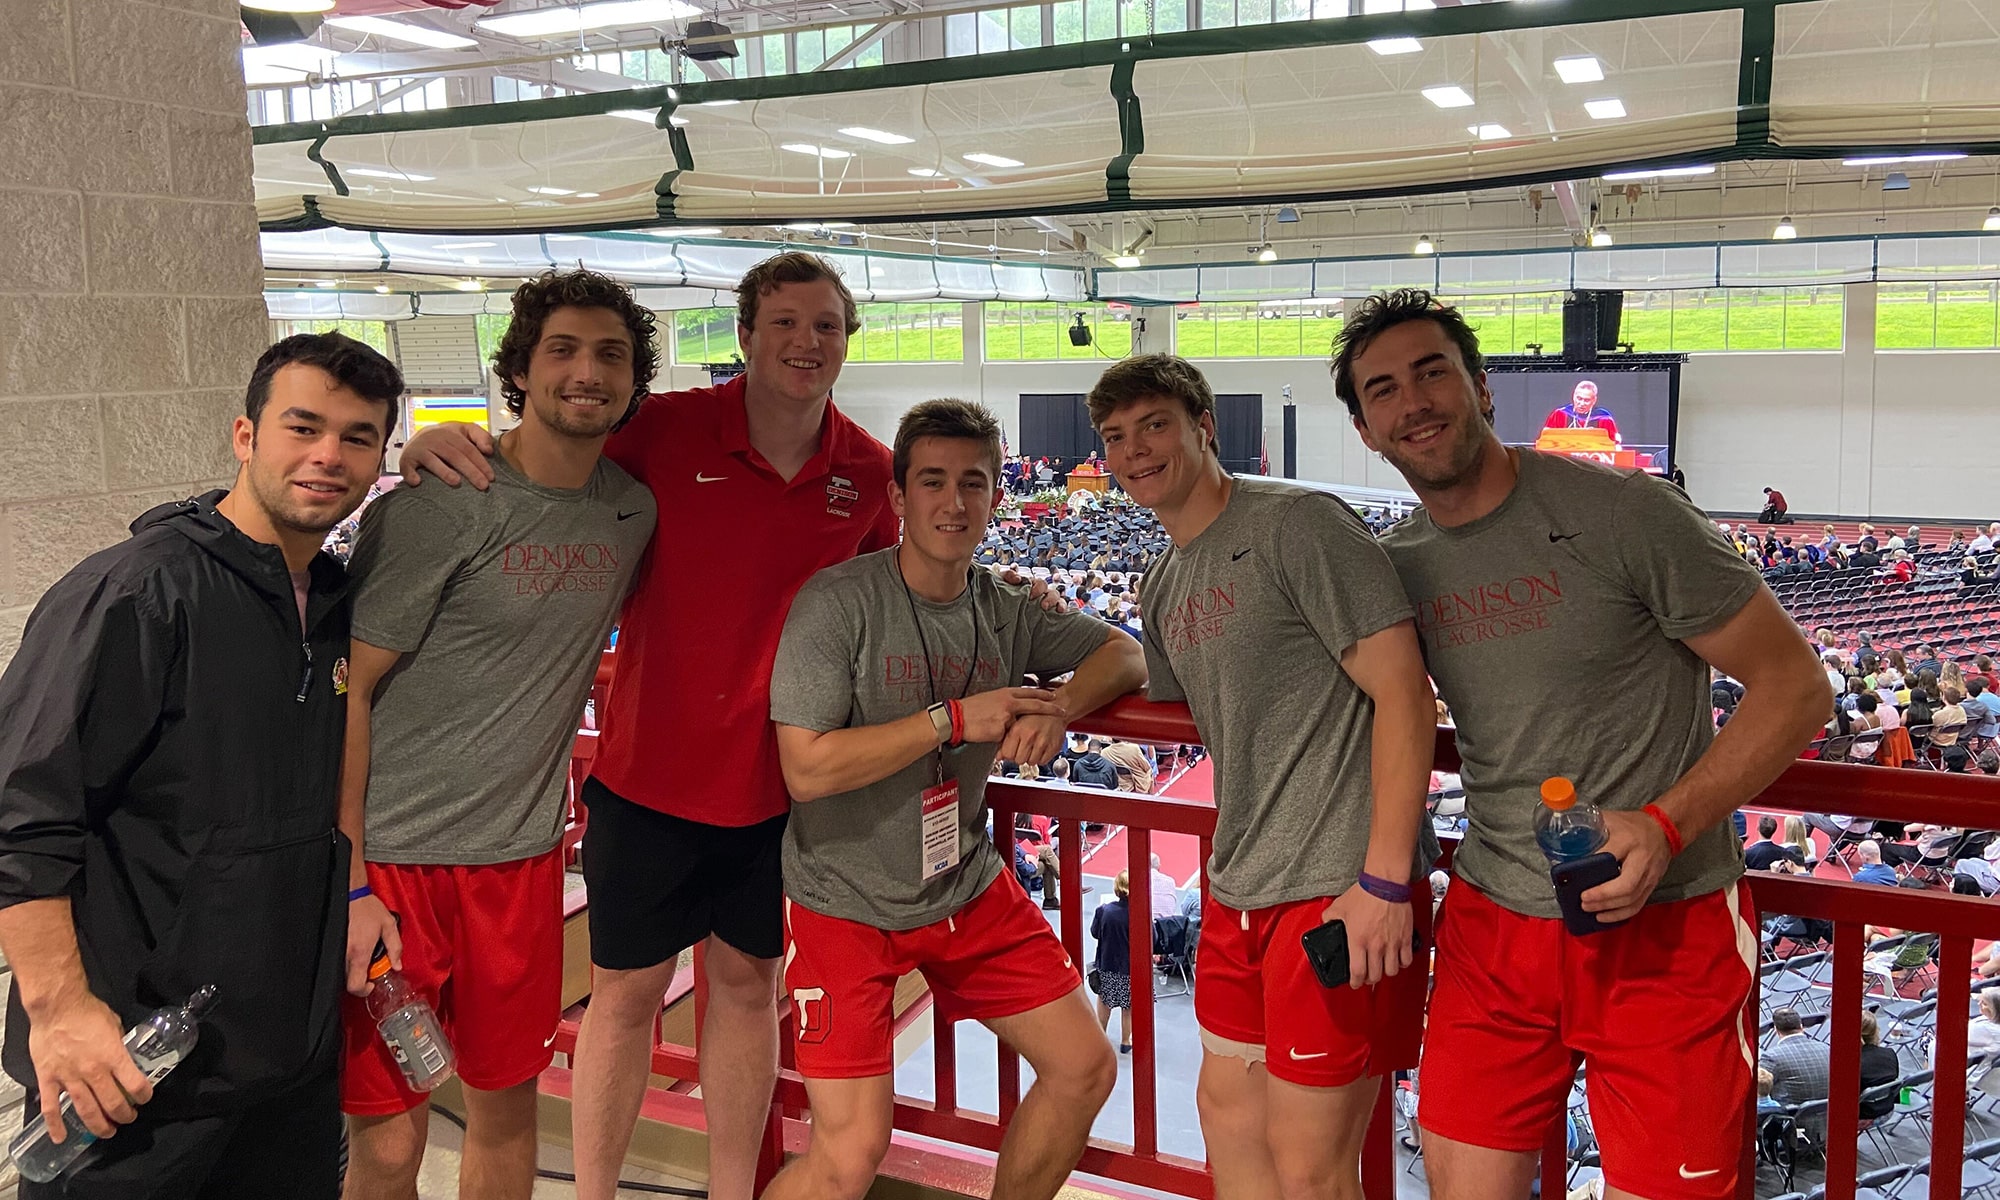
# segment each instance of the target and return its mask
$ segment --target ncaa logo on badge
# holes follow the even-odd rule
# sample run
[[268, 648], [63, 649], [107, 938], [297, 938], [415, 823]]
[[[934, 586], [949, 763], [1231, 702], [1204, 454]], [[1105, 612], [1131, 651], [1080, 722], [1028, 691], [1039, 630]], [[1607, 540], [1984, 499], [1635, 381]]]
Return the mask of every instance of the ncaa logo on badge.
[[826, 489], [828, 503], [827, 514], [849, 519], [852, 515], [851, 505], [860, 498], [859, 492], [854, 488], [852, 480], [833, 474]]

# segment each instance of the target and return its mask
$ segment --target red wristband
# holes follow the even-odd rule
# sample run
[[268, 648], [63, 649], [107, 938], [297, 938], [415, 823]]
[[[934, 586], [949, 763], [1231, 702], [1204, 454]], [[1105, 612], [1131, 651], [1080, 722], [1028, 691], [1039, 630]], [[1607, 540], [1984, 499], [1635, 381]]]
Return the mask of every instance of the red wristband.
[[951, 745], [956, 746], [964, 743], [964, 730], [962, 708], [961, 701], [954, 699], [946, 699], [951, 725]]
[[1670, 818], [1655, 803], [1649, 803], [1640, 810], [1658, 824], [1665, 836], [1672, 856], [1677, 856], [1684, 850], [1684, 839]]

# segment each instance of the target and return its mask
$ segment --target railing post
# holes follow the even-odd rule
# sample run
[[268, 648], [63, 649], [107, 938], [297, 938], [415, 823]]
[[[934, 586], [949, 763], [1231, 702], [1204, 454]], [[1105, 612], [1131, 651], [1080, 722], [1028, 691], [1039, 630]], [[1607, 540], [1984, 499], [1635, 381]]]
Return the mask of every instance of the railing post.
[[1363, 1140], [1360, 1165], [1363, 1200], [1396, 1200], [1394, 1148], [1394, 1075], [1380, 1077], [1380, 1086]]
[[1960, 1198], [1965, 1131], [1968, 1072], [1967, 1054], [1972, 940], [1968, 935], [1942, 935], [1938, 947], [1938, 989], [1935, 1019], [1933, 1118], [1931, 1197]]
[[1149, 829], [1128, 826], [1128, 943], [1130, 951], [1133, 1052], [1133, 1152], [1141, 1157], [1153, 1157], [1158, 1153], [1156, 1056], [1151, 899], [1151, 857]]
[[1566, 1108], [1555, 1120], [1545, 1135], [1542, 1164], [1541, 1196], [1545, 1198], [1564, 1197], [1567, 1191], [1568, 1113]]
[[1828, 1039], [1830, 1046], [1830, 1078], [1826, 1127], [1826, 1200], [1853, 1200], [1858, 1167], [1858, 1107], [1860, 1088], [1860, 1016], [1864, 986], [1864, 929], [1859, 923], [1842, 920], [1835, 925]]

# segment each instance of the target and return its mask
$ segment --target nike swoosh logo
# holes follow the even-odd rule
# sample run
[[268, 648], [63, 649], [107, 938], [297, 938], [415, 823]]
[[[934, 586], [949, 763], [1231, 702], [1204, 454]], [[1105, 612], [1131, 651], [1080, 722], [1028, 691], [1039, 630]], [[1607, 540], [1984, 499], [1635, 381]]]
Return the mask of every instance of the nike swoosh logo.
[[697, 483], [702, 483], [722, 481], [728, 478], [719, 476], [715, 477], [709, 477], [698, 471], [696, 478]]
[[1706, 1170], [1697, 1172], [1689, 1170], [1686, 1164], [1682, 1164], [1679, 1168], [1679, 1176], [1684, 1179], [1697, 1179], [1715, 1175], [1720, 1172], [1720, 1168]]
[[1579, 533], [1559, 534], [1551, 530], [1548, 535], [1551, 544], [1552, 543], [1573, 539], [1581, 535]]
[[1232, 562], [1237, 561], [1251, 552], [1251, 549], [1244, 549], [1233, 554], [1231, 557]]
[[544, 1043], [544, 1048], [548, 1048], [551, 1047], [558, 1034], [559, 1030], [551, 1033]]
[[1309, 1054], [1301, 1054], [1294, 1048], [1288, 1051], [1290, 1058], [1294, 1061], [1305, 1061], [1327, 1057], [1330, 1052], [1320, 1052]]
[[642, 514], [643, 510], [626, 513], [618, 513], [616, 519], [621, 522]]

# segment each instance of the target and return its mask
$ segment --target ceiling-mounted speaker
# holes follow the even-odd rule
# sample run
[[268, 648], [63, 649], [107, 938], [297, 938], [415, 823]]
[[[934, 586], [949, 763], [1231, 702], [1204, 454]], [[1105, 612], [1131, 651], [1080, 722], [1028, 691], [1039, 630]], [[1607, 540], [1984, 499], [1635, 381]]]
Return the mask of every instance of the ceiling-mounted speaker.
[[322, 13], [276, 12], [243, 6], [238, 8], [240, 18], [255, 44], [261, 46], [298, 42], [311, 37], [321, 28], [323, 17]]
[[695, 43], [693, 39], [703, 38], [730, 37], [734, 32], [722, 22], [708, 20], [693, 20], [687, 24], [687, 36], [691, 43], [684, 49], [688, 57], [698, 61], [710, 61], [736, 58], [740, 55], [734, 40]]

